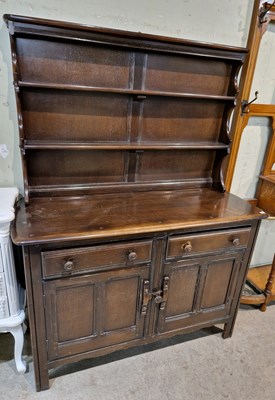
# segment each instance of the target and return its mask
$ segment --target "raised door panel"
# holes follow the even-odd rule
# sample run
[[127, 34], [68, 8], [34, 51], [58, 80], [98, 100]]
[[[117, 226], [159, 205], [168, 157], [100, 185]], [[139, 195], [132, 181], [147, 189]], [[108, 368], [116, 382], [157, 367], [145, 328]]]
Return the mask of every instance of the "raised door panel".
[[121, 343], [142, 338], [144, 333], [145, 316], [141, 315], [142, 288], [144, 280], [149, 278], [149, 266], [141, 266], [129, 269], [110, 272], [105, 272], [78, 277], [58, 279], [44, 283], [46, 324], [48, 345], [49, 359], [52, 360], [67, 356], [111, 346]]
[[139, 287], [139, 278], [135, 276], [130, 278], [114, 279], [105, 283], [105, 304], [104, 315], [102, 323], [103, 332], [106, 333], [113, 332], [120, 329], [126, 329], [136, 325], [136, 296], [132, 295], [138, 293]]
[[205, 309], [214, 307], [218, 306], [222, 306], [226, 303], [227, 299], [227, 295], [230, 287], [230, 280], [233, 270], [234, 260], [230, 259], [226, 259], [224, 260], [219, 260], [208, 264], [201, 302], [200, 309]]
[[72, 340], [76, 337], [85, 337], [95, 334], [95, 324], [93, 318], [87, 318], [87, 308], [82, 305], [89, 305], [89, 309], [94, 310], [95, 302], [95, 286], [89, 282], [82, 282], [84, 283], [76, 286], [66, 286], [57, 288], [56, 293], [57, 295], [55, 312], [58, 329], [58, 341], [61, 342]]
[[166, 306], [166, 318], [170, 318], [192, 312], [195, 293], [197, 287], [197, 283], [199, 270], [199, 264], [194, 264], [189, 266], [183, 265], [175, 268], [170, 276], [169, 289], [169, 293], [168, 300]]
[[165, 276], [169, 276], [169, 281], [168, 296], [166, 305], [163, 309], [159, 308], [159, 312], [157, 326], [157, 333], [188, 329], [193, 326], [205, 325], [209, 322], [213, 325], [214, 320], [224, 322], [230, 317], [230, 310], [236, 284], [238, 273], [240, 269], [243, 251], [241, 252], [217, 256], [203, 257], [177, 262], [165, 265]]
[[158, 310], [159, 313], [157, 321], [157, 333], [163, 333], [183, 328], [189, 326], [190, 322], [190, 318], [195, 314], [195, 306], [196, 294], [198, 289], [201, 267], [201, 260], [191, 260], [187, 262], [180, 262], [168, 264], [165, 265], [164, 276], [169, 278], [168, 295], [166, 304], [164, 308]]

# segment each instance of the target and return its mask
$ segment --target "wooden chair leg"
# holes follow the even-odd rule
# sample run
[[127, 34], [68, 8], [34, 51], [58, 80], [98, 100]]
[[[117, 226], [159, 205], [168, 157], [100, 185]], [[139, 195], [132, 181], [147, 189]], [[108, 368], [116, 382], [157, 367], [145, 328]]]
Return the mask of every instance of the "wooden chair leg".
[[264, 303], [260, 306], [260, 310], [263, 312], [266, 311], [266, 308], [269, 301], [272, 293], [273, 283], [275, 276], [275, 253], [274, 256], [273, 261], [270, 273], [266, 286], [264, 290], [265, 299]]

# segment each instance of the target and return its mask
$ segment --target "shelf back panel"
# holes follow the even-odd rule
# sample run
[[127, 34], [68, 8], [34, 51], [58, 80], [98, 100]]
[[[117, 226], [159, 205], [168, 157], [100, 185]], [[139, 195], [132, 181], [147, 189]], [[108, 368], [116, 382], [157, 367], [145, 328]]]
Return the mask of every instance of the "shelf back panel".
[[175, 55], [167, 55], [149, 54], [146, 66], [146, 75], [144, 79], [144, 89], [152, 90], [181, 92], [194, 93], [202, 93], [212, 95], [227, 95], [232, 69], [232, 65], [226, 61], [208, 60], [197, 57], [186, 56], [182, 57]]
[[181, 143], [187, 141], [218, 141], [220, 133], [225, 106], [223, 102], [192, 99], [168, 99], [160, 98], [151, 98], [144, 101], [142, 116], [139, 128], [140, 136], [140, 140], [145, 141], [162, 141], [177, 142]]
[[133, 58], [132, 52], [111, 48], [104, 46], [92, 46], [81, 43], [73, 43], [66, 41], [61, 42], [57, 41], [42, 40], [30, 38], [17, 38], [17, 45], [18, 59], [20, 70], [20, 80], [37, 83], [42, 82], [47, 83], [68, 84], [122, 88], [126, 89], [131, 87], [131, 83]]
[[46, 90], [40, 91], [36, 89], [28, 89], [24, 88], [22, 92], [22, 105], [23, 119], [26, 138], [32, 140], [52, 140], [56, 139], [66, 141], [108, 141], [112, 142], [117, 141], [128, 141], [128, 134], [129, 114], [131, 105], [129, 96], [101, 94], [82, 92], [74, 92], [55, 90]]
[[184, 183], [189, 181], [208, 182], [211, 180], [216, 151], [202, 150], [160, 150], [132, 151], [96, 150], [92, 151], [86, 150], [42, 150], [28, 150], [26, 156], [26, 162], [30, 186], [57, 186], [80, 185], [117, 184], [137, 184], [149, 182], [168, 182], [172, 183], [180, 182]]
[[126, 161], [124, 152], [116, 151], [109, 152], [107, 151], [98, 151], [92, 152], [88, 151], [54, 150], [49, 151], [41, 150], [32, 150], [27, 152], [27, 166], [30, 186], [53, 185], [75, 185], [101, 183], [111, 183], [124, 182], [125, 164]]
[[137, 181], [143, 182], [150, 181], [168, 181], [175, 180], [173, 181], [204, 179], [211, 178], [215, 155], [215, 151], [196, 150], [182, 151], [174, 150], [173, 152], [169, 151], [164, 151], [160, 152], [156, 151], [148, 151], [144, 152], [140, 155], [138, 172], [137, 175]]

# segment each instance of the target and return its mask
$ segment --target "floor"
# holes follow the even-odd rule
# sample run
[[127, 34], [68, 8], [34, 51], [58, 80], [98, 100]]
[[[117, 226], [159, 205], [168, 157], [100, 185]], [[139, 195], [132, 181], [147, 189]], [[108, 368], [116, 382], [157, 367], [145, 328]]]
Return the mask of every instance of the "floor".
[[191, 335], [178, 337], [163, 343], [137, 350], [118, 352], [110, 356], [87, 361], [54, 371], [50, 383], [50, 390], [38, 393], [35, 392], [33, 369], [28, 336], [25, 341], [24, 358], [29, 364], [29, 371], [23, 375], [17, 375], [12, 357], [13, 347], [11, 334], [0, 334], [0, 400], [12, 399], [17, 400], [29, 399], [74, 400], [178, 400], [252, 400], [256, 399], [275, 400], [275, 306], [273, 302], [264, 314], [250, 306], [243, 306], [240, 310], [232, 338], [223, 341], [219, 329], [204, 331]]

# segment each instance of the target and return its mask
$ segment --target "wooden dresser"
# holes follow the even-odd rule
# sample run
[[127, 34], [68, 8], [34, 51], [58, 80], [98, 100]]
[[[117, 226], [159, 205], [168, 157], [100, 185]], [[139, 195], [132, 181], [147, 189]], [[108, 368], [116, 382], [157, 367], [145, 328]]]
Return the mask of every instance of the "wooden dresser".
[[224, 324], [224, 339], [232, 334], [242, 288], [260, 220], [265, 216], [261, 211], [233, 195], [224, 192], [223, 177], [223, 161], [229, 152], [231, 119], [237, 93], [238, 74], [247, 54], [246, 49], [214, 45], [183, 40], [25, 17], [6, 15], [5, 20], [10, 31], [15, 92], [17, 101], [20, 141], [26, 198], [18, 206], [12, 232], [13, 241], [23, 248], [32, 344], [37, 390], [47, 389], [49, 385], [48, 370], [59, 365], [151, 342], [216, 324]]

